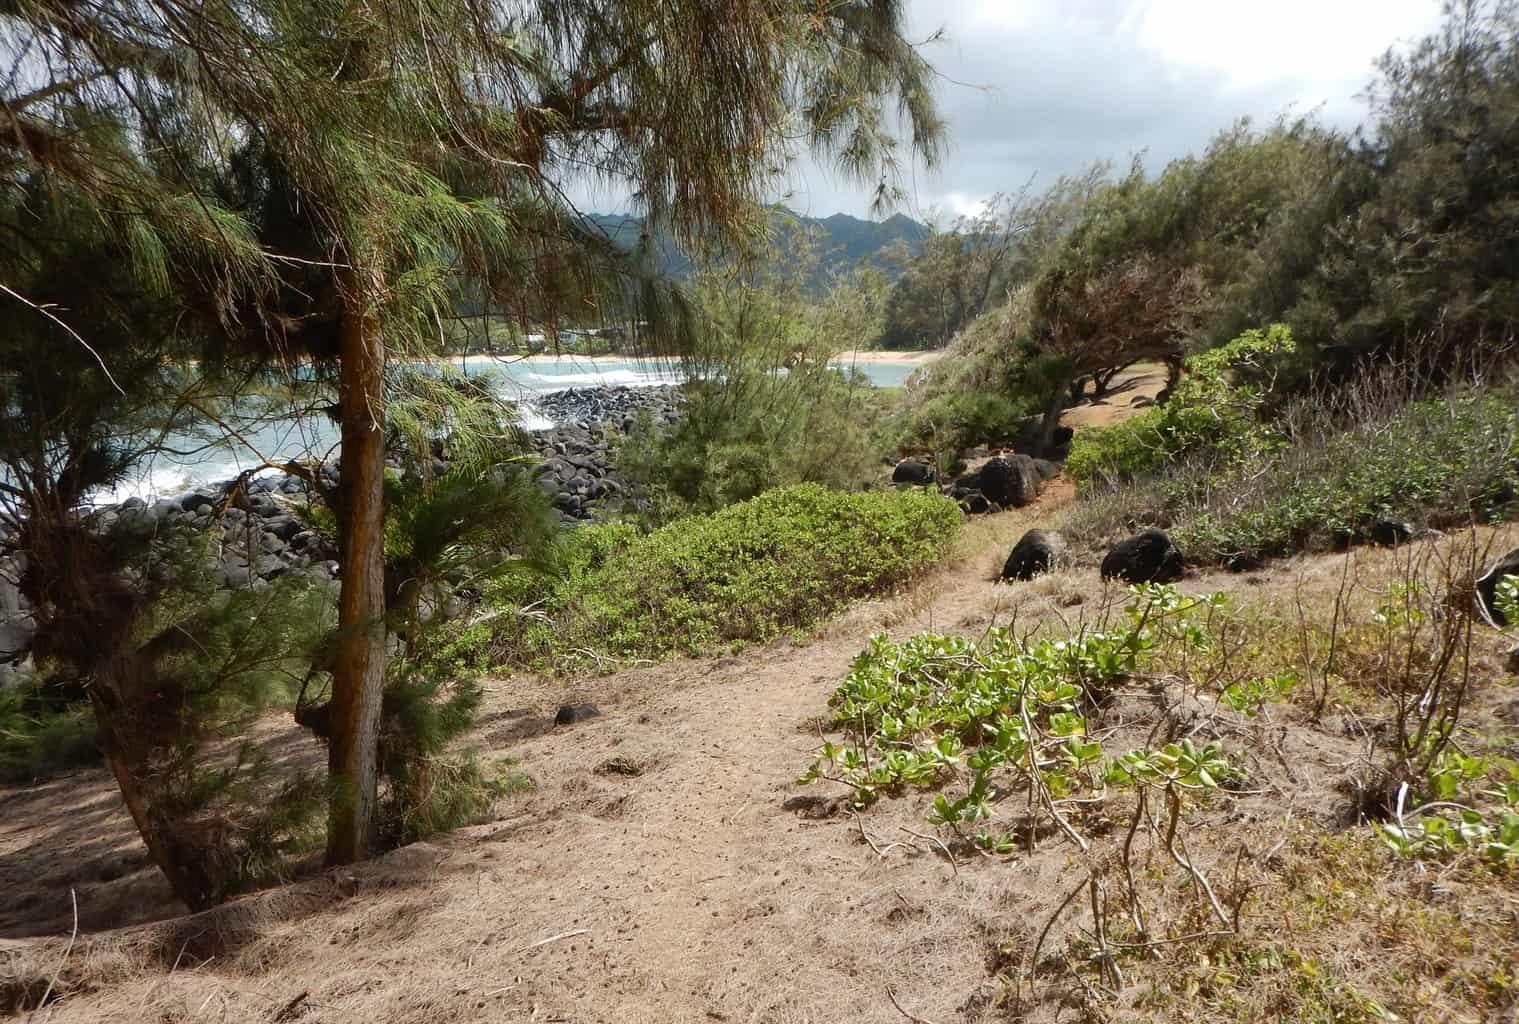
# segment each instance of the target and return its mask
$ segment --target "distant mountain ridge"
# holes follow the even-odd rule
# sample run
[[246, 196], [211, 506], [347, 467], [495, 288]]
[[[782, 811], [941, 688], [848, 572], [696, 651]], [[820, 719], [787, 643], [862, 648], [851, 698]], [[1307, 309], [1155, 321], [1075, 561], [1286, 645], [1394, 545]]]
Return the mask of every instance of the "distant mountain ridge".
[[[897, 242], [905, 242], [915, 254], [932, 231], [929, 227], [902, 214], [896, 214], [882, 221], [866, 220], [840, 212], [823, 218], [806, 217], [784, 208], [775, 208], [776, 215], [795, 222], [802, 231], [813, 230], [819, 233], [820, 264], [817, 284], [826, 283], [834, 273], [868, 260], [895, 278], [897, 269], [884, 261], [883, 250]], [[644, 219], [626, 215], [592, 213], [585, 216], [585, 220], [626, 250], [639, 245], [644, 229]], [[662, 233], [654, 239], [661, 271], [678, 280], [688, 278], [694, 269], [691, 259], [668, 234]], [[790, 225], [784, 222], [777, 229], [783, 244]]]

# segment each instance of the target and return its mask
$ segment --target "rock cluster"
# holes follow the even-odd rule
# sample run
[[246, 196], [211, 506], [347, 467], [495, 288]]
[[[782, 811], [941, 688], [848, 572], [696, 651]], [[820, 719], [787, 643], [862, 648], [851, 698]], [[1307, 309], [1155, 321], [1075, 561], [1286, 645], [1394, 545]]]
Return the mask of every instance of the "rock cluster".
[[680, 393], [677, 387], [617, 387], [572, 389], [547, 395], [538, 401], [539, 410], [560, 422], [557, 427], [533, 433], [532, 441], [542, 461], [533, 471], [535, 481], [551, 500], [563, 523], [569, 525], [594, 519], [601, 513], [622, 511], [624, 487], [616, 472], [615, 457], [617, 444], [633, 426], [640, 414], [645, 412], [655, 424], [671, 424], [679, 418]]
[[1023, 454], [1009, 454], [991, 458], [977, 469], [958, 478], [950, 485], [949, 492], [968, 514], [979, 514], [1009, 508], [1018, 508], [1032, 503], [1042, 492], [1045, 482], [1059, 475], [1062, 469], [1058, 464]]
[[[222, 531], [214, 552], [221, 582], [228, 587], [241, 587], [269, 581], [294, 571], [320, 581], [335, 579], [338, 573], [337, 552], [327, 537], [310, 527], [304, 515], [307, 502], [306, 484], [297, 478], [282, 475], [252, 478], [242, 492], [230, 497], [228, 484], [202, 488], [176, 498], [164, 499], [150, 505], [134, 497], [115, 509], [100, 513], [101, 528], [118, 532], [129, 531], [139, 535], [162, 535], [175, 530], [203, 531], [218, 523]], [[335, 471], [325, 465], [321, 470], [329, 483], [335, 483]]]
[[[123, 539], [148, 540], [188, 533], [200, 534], [217, 525], [210, 552], [220, 584], [228, 588], [258, 587], [287, 574], [301, 574], [325, 584], [338, 578], [337, 553], [326, 536], [310, 527], [301, 514], [306, 503], [305, 484], [299, 479], [283, 476], [253, 478], [238, 495], [230, 496], [230, 482], [150, 503], [133, 496], [118, 506], [96, 510], [90, 520], [94, 529]], [[0, 537], [0, 686], [4, 686], [14, 665], [26, 671], [36, 626], [29, 604], [17, 585], [27, 567], [27, 553], [13, 546], [13, 539]], [[333, 470], [322, 467], [330, 482], [336, 482]]]
[[1024, 534], [1013, 548], [1001, 572], [1001, 578], [1005, 580], [1029, 580], [1042, 573], [1048, 572], [1065, 553], [1067, 545], [1062, 535], [1053, 530], [1031, 529]]
[[[93, 521], [98, 530], [145, 539], [181, 531], [205, 532], [217, 524], [221, 530], [212, 553], [221, 584], [229, 588], [256, 587], [293, 572], [325, 582], [339, 577], [338, 553], [326, 536], [311, 528], [306, 517], [307, 483], [283, 474], [252, 478], [241, 493], [229, 498], [230, 482], [199, 488], [189, 493], [149, 503], [138, 497], [96, 512]], [[615, 453], [618, 440], [645, 411], [655, 423], [673, 423], [679, 416], [680, 391], [675, 387], [617, 387], [572, 389], [543, 396], [537, 406], [561, 425], [530, 434], [530, 443], [542, 462], [532, 471], [535, 481], [550, 497], [564, 524], [575, 524], [621, 508], [623, 488], [615, 473]], [[0, 676], [10, 664], [25, 663], [36, 630], [31, 610], [16, 584], [26, 569], [26, 554], [15, 547], [14, 538], [0, 534]], [[337, 484], [336, 466], [326, 465], [319, 468], [326, 486]], [[447, 464], [435, 457], [434, 472], [444, 472]]]
[[640, 413], [647, 413], [655, 423], [672, 423], [679, 417], [681, 392], [678, 386], [603, 386], [564, 390], [547, 394], [536, 400], [535, 405], [541, 413], [562, 426], [588, 428], [595, 424], [611, 423], [623, 432], [631, 430]]
[[1184, 556], [1165, 532], [1157, 529], [1149, 529], [1120, 542], [1111, 549], [1103, 560], [1100, 570], [1103, 579], [1117, 578], [1130, 584], [1175, 582], [1181, 578], [1185, 570]]

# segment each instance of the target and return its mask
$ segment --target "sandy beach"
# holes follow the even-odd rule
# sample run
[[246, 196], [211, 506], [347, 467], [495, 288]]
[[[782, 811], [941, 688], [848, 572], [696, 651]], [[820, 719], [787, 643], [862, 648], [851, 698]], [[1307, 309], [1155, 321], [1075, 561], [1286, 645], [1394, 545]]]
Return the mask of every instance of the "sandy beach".
[[920, 365], [935, 361], [944, 354], [942, 350], [910, 351], [870, 350], [844, 350], [831, 361], [838, 364], [862, 363], [883, 364], [899, 364]]

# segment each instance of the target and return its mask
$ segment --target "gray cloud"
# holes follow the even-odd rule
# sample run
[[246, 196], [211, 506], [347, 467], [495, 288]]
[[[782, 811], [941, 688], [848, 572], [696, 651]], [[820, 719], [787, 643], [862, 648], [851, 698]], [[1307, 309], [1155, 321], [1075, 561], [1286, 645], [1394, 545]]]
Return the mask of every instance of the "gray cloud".
[[[1289, 74], [1253, 83], [1217, 67], [1191, 64], [1143, 45], [1132, 25], [1136, 4], [1125, 0], [1083, 0], [1077, 3], [1021, 3], [1036, 13], [1018, 20], [973, 19], [968, 4], [913, 0], [914, 27], [921, 37], [943, 22], [950, 38], [927, 52], [942, 74], [941, 105], [950, 126], [950, 151], [938, 173], [916, 172], [910, 181], [907, 213], [924, 216], [936, 206], [949, 215], [955, 199], [976, 199], [1016, 189], [1033, 177], [1037, 187], [1103, 159], [1125, 165], [1132, 154], [1144, 152], [1147, 169], [1158, 170], [1168, 161], [1202, 149], [1212, 137], [1243, 115], [1262, 125], [1283, 114], [1318, 112], [1323, 122], [1348, 129], [1363, 120], [1366, 111], [1354, 96], [1373, 74], [1369, 56], [1394, 43], [1387, 26], [1368, 21], [1365, 38], [1345, 41], [1342, 66], [1317, 69], [1313, 78]], [[805, 212], [867, 214], [868, 193], [821, 170], [812, 160], [802, 160], [793, 174], [788, 202]], [[1274, 55], [1255, 52], [1253, 40], [1237, 35], [1216, 42], [1256, 70]]]
[[[914, 168], [904, 183], [910, 193], [903, 212], [922, 218], [936, 210], [947, 220], [960, 207], [1033, 180], [1037, 189], [1104, 159], [1122, 166], [1142, 151], [1149, 171], [1204, 148], [1212, 137], [1245, 115], [1261, 126], [1282, 115], [1317, 112], [1323, 123], [1347, 129], [1359, 124], [1367, 113], [1356, 95], [1373, 78], [1372, 58], [1405, 37], [1424, 34], [1439, 22], [1439, 0], [1274, 0], [1271, 8], [1245, 7], [1244, 0], [909, 0], [912, 38], [924, 39], [943, 26], [947, 38], [926, 51], [941, 74], [940, 103], [950, 129], [950, 150], [936, 173]], [[869, 214], [870, 190], [837, 176], [810, 158], [799, 159], [776, 198], [807, 215]], [[571, 193], [590, 210], [625, 209], [620, 191], [572, 189]]]

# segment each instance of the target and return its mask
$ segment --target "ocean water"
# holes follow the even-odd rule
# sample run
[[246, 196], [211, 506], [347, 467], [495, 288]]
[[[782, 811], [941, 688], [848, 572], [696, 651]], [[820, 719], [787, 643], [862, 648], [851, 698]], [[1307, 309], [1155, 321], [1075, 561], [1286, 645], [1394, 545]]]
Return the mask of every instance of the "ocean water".
[[[94, 496], [97, 505], [115, 504], [135, 496], [150, 502], [230, 479], [260, 463], [260, 456], [275, 461], [336, 454], [338, 427], [324, 416], [307, 416], [264, 425], [246, 435], [250, 446], [232, 442], [206, 447], [204, 440], [170, 445], [186, 452], [181, 455], [162, 454], [144, 462], [129, 479]], [[470, 377], [487, 376], [502, 396], [517, 403], [524, 428], [531, 430], [546, 429], [554, 425], [534, 404], [535, 397], [572, 388], [603, 386], [654, 386], [679, 383], [685, 377], [678, 363], [667, 360], [589, 360], [566, 356], [555, 359], [516, 360], [476, 356], [449, 362]], [[916, 367], [916, 363], [853, 363], [877, 387], [900, 387]]]

